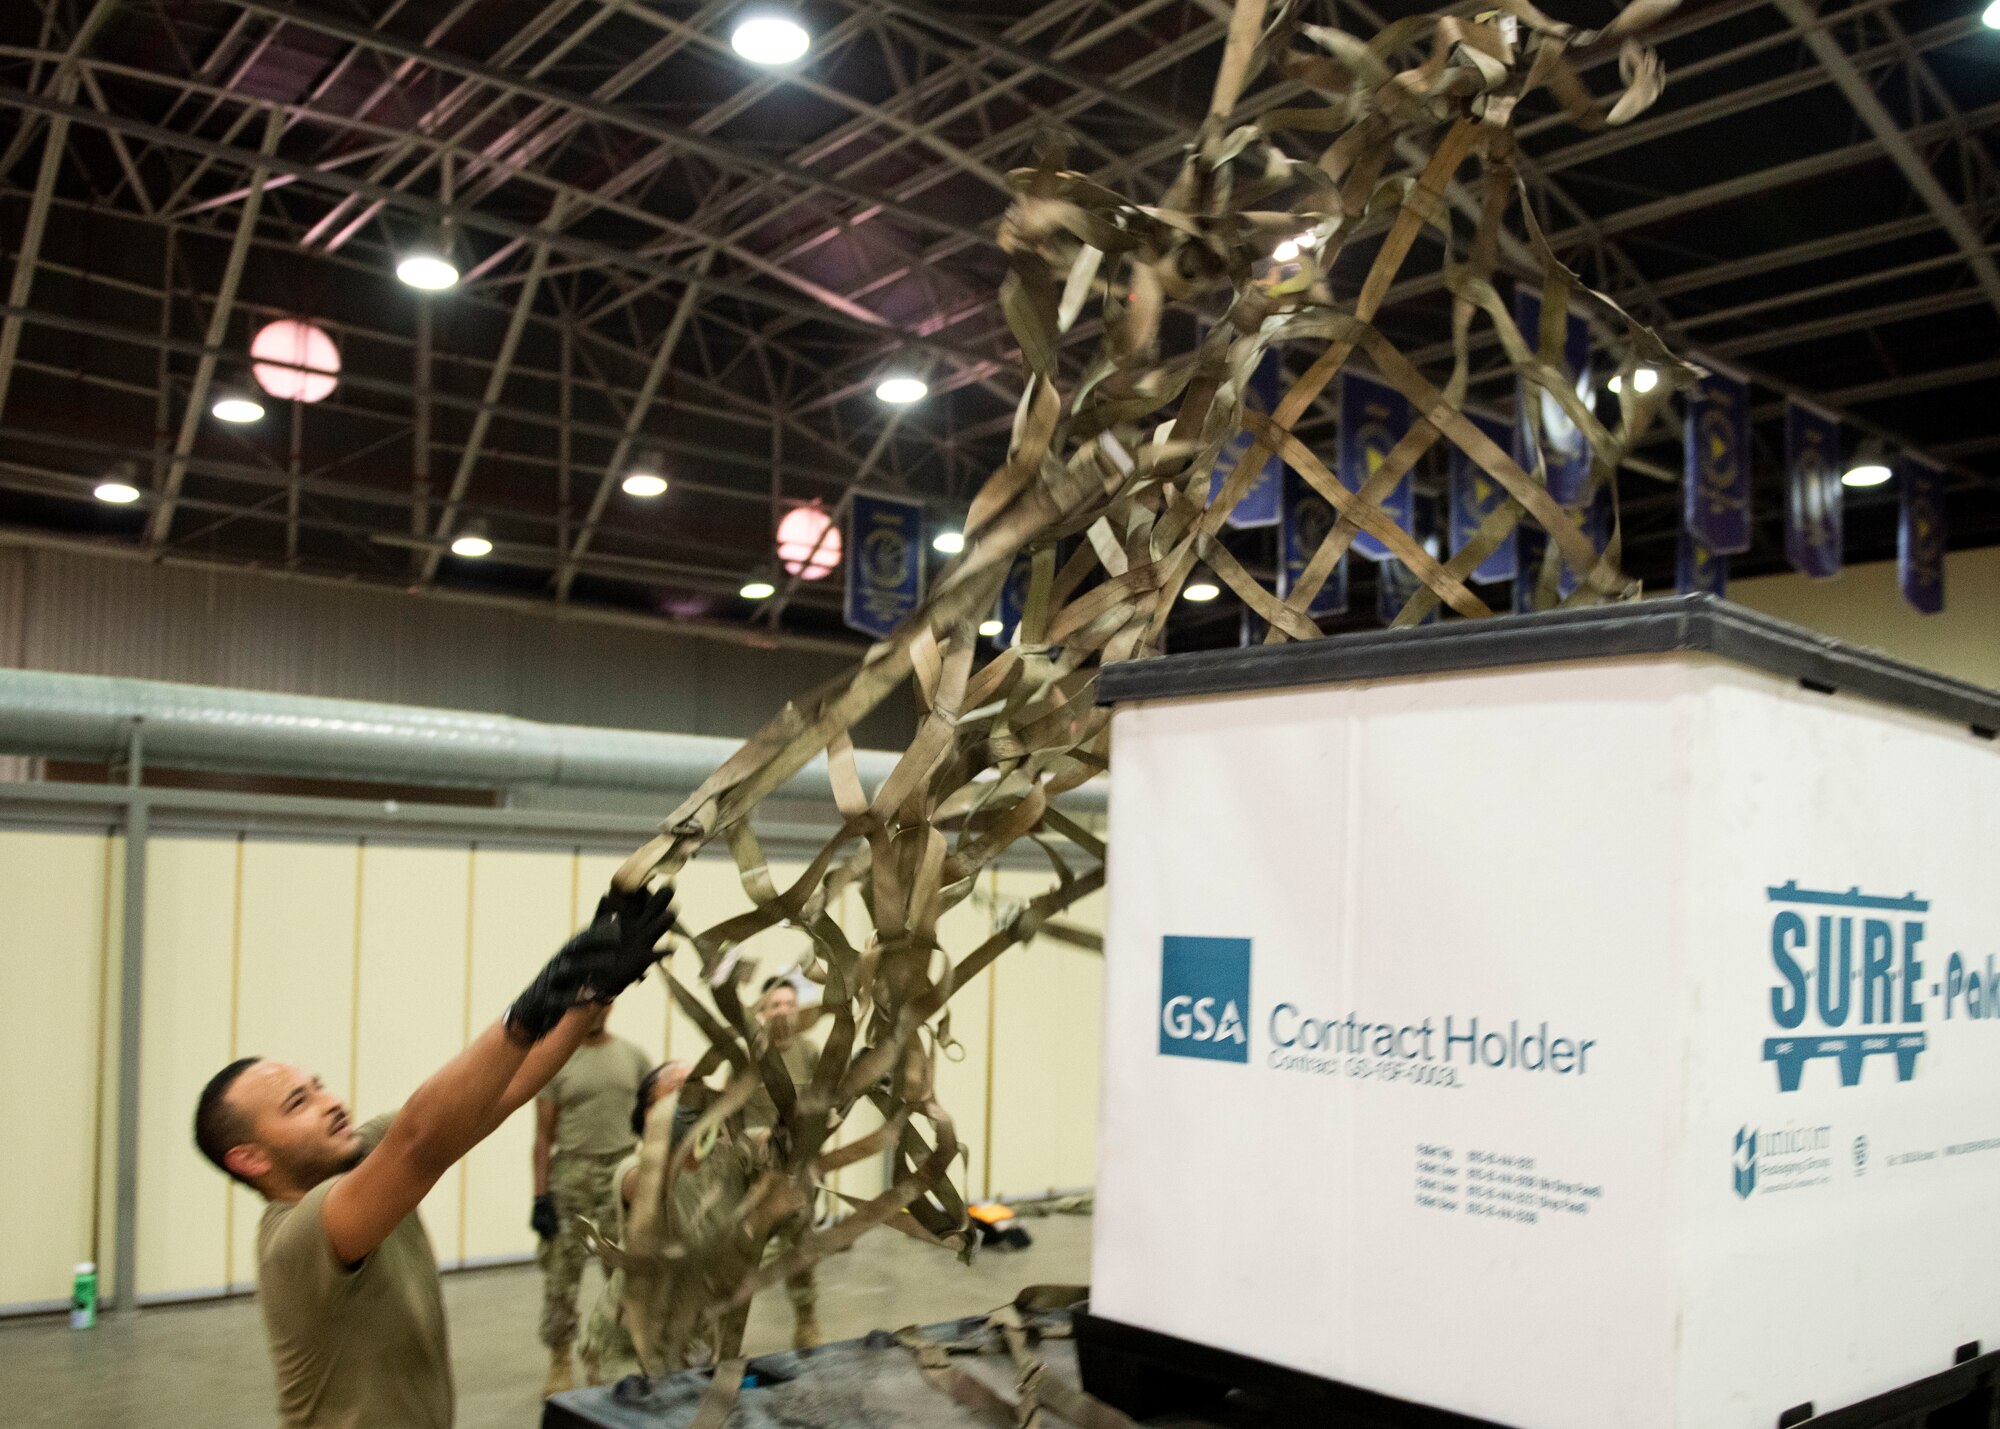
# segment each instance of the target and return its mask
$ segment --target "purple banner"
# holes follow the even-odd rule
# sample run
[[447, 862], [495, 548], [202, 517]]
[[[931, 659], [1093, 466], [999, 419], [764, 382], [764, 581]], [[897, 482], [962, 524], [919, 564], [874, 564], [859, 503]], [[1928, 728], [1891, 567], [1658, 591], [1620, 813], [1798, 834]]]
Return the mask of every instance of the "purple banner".
[[1907, 456], [1898, 463], [1902, 485], [1899, 536], [1899, 570], [1902, 595], [1913, 608], [1924, 614], [1939, 614], [1944, 608], [1944, 562], [1947, 540], [1944, 471], [1921, 459]]
[[[1601, 486], [1589, 506], [1582, 514], [1582, 528], [1594, 551], [1601, 555], [1609, 544], [1613, 524], [1614, 498], [1612, 484], [1608, 481]], [[1563, 559], [1558, 579], [1558, 597], [1566, 600], [1583, 582], [1589, 571], [1577, 569]]]
[[1704, 593], [1721, 598], [1727, 595], [1728, 557], [1708, 550], [1686, 531], [1679, 532], [1676, 573], [1676, 589], [1681, 595]]
[[[1396, 390], [1359, 374], [1345, 373], [1341, 377], [1337, 477], [1349, 490], [1359, 492], [1369, 476], [1376, 471], [1413, 424], [1410, 403]], [[1407, 474], [1381, 504], [1382, 513], [1405, 530], [1410, 530], [1414, 519], [1414, 481]], [[1354, 553], [1372, 561], [1393, 560], [1387, 547], [1365, 530], [1358, 534], [1352, 547]]]
[[[1331, 504], [1302, 477], [1287, 468], [1283, 482], [1284, 502], [1282, 511], [1278, 595], [1288, 599], [1311, 560], [1336, 524], [1337, 514]], [[1305, 613], [1315, 618], [1347, 611], [1349, 556], [1345, 552]]]
[[[1559, 504], [1570, 506], [1580, 502], [1590, 474], [1591, 456], [1586, 438], [1557, 400], [1538, 385], [1522, 380], [1517, 383], [1517, 403], [1513, 453], [1518, 463], [1529, 473], [1536, 469], [1529, 421], [1530, 403], [1539, 417], [1548, 491]], [[1576, 393], [1589, 403], [1589, 326], [1573, 311], [1565, 313], [1566, 329], [1561, 361], [1575, 385]], [[1528, 346], [1539, 353], [1540, 295], [1523, 285], [1515, 287], [1514, 318]]]
[[1840, 454], [1840, 427], [1836, 418], [1793, 398], [1787, 402], [1786, 440], [1787, 490], [1785, 545], [1787, 560], [1794, 569], [1814, 578], [1832, 578], [1841, 572], [1844, 528]]
[[[1265, 527], [1279, 524], [1283, 462], [1274, 455], [1268, 458], [1224, 523], [1238, 529]], [[1277, 353], [1267, 352], [1253, 373], [1245, 395], [1246, 407], [1267, 416], [1274, 411], [1280, 397], [1281, 375]], [[1246, 428], [1221, 447], [1211, 478], [1209, 501], [1213, 501], [1255, 440]]]
[[[1506, 490], [1464, 452], [1456, 447], [1451, 450], [1448, 472], [1449, 512], [1449, 545], [1453, 553], [1466, 547], [1483, 522], [1508, 501]], [[1518, 526], [1485, 559], [1469, 578], [1480, 583], [1512, 581], [1518, 568]], [[1500, 420], [1468, 412], [1468, 416], [1483, 433], [1504, 449], [1509, 441], [1509, 426]]]
[[1689, 396], [1685, 434], [1684, 527], [1712, 552], [1723, 554], [1747, 553], [1751, 544], [1749, 420], [1747, 384], [1739, 377], [1720, 371], [1710, 371]]

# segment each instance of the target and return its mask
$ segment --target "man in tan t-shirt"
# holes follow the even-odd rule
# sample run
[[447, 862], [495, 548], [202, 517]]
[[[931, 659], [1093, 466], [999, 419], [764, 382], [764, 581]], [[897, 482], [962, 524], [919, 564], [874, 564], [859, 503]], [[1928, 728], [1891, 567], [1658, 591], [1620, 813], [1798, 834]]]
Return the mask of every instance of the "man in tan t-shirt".
[[562, 1392], [575, 1384], [572, 1350], [578, 1331], [577, 1301], [586, 1254], [580, 1221], [585, 1218], [607, 1233], [620, 1219], [612, 1173], [634, 1146], [633, 1109], [638, 1090], [652, 1063], [636, 1045], [611, 1035], [606, 1024], [612, 1007], [598, 1007], [582, 1044], [536, 1099], [537, 1124], [532, 1163], [535, 1197], [530, 1224], [543, 1241], [537, 1253], [545, 1276], [540, 1336], [552, 1356], [544, 1396]]
[[288, 1429], [450, 1429], [453, 1395], [437, 1267], [416, 1208], [445, 1172], [547, 1084], [590, 1030], [593, 1004], [613, 998], [645, 973], [673, 922], [670, 890], [607, 895], [591, 925], [565, 945], [499, 1019], [413, 1093], [398, 1112], [354, 1131], [346, 1107], [313, 1076], [287, 1064], [260, 1058], [241, 1058], [211, 1078], [198, 1103], [194, 1128], [196, 1145], [217, 1167], [263, 1194], [268, 1204], [258, 1237], [259, 1295], [276, 1372], [281, 1422]]

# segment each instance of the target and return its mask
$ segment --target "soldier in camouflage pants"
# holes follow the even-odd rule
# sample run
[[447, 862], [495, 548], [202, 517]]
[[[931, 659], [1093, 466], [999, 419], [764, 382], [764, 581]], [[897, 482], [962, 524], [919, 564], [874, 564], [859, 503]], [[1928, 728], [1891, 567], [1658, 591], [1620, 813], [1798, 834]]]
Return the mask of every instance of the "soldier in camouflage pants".
[[576, 1339], [578, 1326], [577, 1302], [583, 1267], [589, 1258], [577, 1218], [586, 1217], [608, 1235], [621, 1221], [615, 1195], [613, 1172], [624, 1156], [617, 1154], [602, 1156], [570, 1155], [551, 1162], [549, 1184], [556, 1204], [559, 1227], [555, 1236], [538, 1244], [537, 1259], [544, 1273], [544, 1299], [540, 1323], [540, 1338], [546, 1346], [568, 1346]]

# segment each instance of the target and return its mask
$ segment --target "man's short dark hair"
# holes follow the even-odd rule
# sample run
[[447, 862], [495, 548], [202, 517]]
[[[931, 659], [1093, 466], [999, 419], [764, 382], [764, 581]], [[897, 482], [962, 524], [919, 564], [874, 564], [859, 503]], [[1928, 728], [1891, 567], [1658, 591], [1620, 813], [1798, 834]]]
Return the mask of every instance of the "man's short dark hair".
[[632, 1130], [635, 1137], [644, 1137], [646, 1119], [652, 1100], [652, 1093], [661, 1075], [665, 1072], [667, 1064], [662, 1063], [653, 1067], [644, 1075], [639, 1085], [631, 1120]]
[[199, 1098], [193, 1124], [194, 1141], [199, 1149], [217, 1168], [246, 1185], [251, 1183], [230, 1168], [225, 1159], [229, 1150], [250, 1140], [248, 1119], [229, 1101], [228, 1092], [243, 1072], [263, 1059], [255, 1056], [237, 1059], [209, 1079]]
[[792, 987], [796, 995], [796, 989], [791, 982], [789, 977], [785, 975], [778, 975], [766, 979], [762, 985], [760, 995], [768, 995], [773, 989], [781, 986]]

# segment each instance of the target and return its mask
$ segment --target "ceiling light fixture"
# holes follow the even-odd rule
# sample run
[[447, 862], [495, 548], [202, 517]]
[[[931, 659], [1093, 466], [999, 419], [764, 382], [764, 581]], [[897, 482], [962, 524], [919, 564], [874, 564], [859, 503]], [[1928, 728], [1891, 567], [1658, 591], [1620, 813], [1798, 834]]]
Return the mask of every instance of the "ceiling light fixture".
[[234, 389], [219, 389], [211, 405], [211, 413], [216, 419], [233, 424], [247, 424], [257, 422], [265, 416], [266, 410], [262, 403], [248, 393]]
[[272, 322], [257, 332], [251, 344], [251, 374], [258, 387], [274, 398], [311, 404], [321, 401], [335, 391], [341, 369], [340, 352], [330, 335], [311, 323], [289, 319]]
[[492, 553], [493, 545], [482, 522], [474, 521], [467, 524], [451, 542], [450, 549], [453, 554], [468, 558], [482, 558]]
[[810, 48], [811, 35], [796, 19], [786, 13], [758, 12], [747, 16], [739, 21], [731, 35], [731, 46], [740, 57], [752, 63], [767, 66], [780, 66], [790, 64], [802, 58]]
[[1845, 486], [1861, 488], [1879, 486], [1891, 480], [1893, 473], [1889, 466], [1877, 460], [1857, 458], [1856, 463], [1843, 474], [1842, 481]]
[[93, 494], [100, 501], [117, 505], [129, 504], [139, 500], [142, 494], [136, 487], [121, 481], [105, 481], [96, 487]]
[[903, 373], [884, 378], [877, 386], [875, 394], [881, 402], [891, 405], [909, 405], [922, 400], [929, 393], [927, 383], [920, 378]]
[[669, 484], [665, 477], [646, 470], [637, 470], [625, 476], [620, 487], [627, 494], [635, 497], [648, 499], [658, 497], [667, 491]]
[[426, 292], [444, 291], [454, 287], [459, 282], [460, 272], [456, 265], [440, 252], [432, 249], [420, 249], [407, 254], [397, 263], [396, 276], [407, 286]]
[[1198, 582], [1185, 587], [1184, 598], [1192, 603], [1205, 603], [1213, 601], [1220, 596], [1219, 586], [1209, 582]]
[[1005, 628], [1003, 622], [996, 618], [983, 621], [978, 628], [979, 635], [988, 638], [995, 638], [1001, 635]]
[[933, 549], [939, 553], [950, 556], [958, 555], [964, 550], [965, 540], [963, 533], [957, 530], [942, 530], [935, 535], [932, 542]]
[[[1651, 367], [1643, 366], [1635, 369], [1633, 385], [1635, 393], [1643, 395], [1655, 389], [1659, 381], [1659, 372]], [[1609, 392], [1616, 394], [1622, 392], [1622, 379], [1620, 375], [1613, 374], [1607, 384]]]
[[2000, 0], [1992, 0], [1983, 13], [1983, 23], [1989, 28], [2000, 30]]
[[775, 594], [775, 586], [767, 581], [756, 580], [745, 583], [738, 593], [744, 600], [761, 601], [769, 598]]

